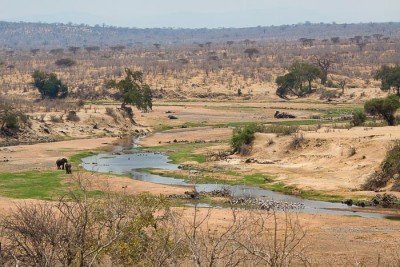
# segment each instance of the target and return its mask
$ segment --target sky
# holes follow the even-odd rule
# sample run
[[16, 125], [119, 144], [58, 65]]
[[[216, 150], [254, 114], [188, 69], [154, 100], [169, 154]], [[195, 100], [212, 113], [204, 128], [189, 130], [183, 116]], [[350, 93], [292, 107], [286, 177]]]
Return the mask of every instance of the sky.
[[322, 22], [327, 23], [390, 22], [400, 22], [400, 0], [199, 0], [195, 1], [187, 0], [42, 0], [0, 0], [1, 5], [0, 12], [0, 21], [53, 22], [80, 24], [82, 23], [91, 25], [102, 24], [125, 27], [145, 28], [160, 27], [185, 28], [207, 28], [263, 26], [296, 24], [308, 21], [314, 23]]

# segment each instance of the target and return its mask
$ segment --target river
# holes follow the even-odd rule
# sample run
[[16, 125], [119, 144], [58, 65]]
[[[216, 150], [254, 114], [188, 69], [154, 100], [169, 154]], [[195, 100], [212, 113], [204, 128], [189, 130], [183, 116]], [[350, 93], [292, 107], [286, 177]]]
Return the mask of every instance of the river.
[[88, 157], [82, 159], [81, 167], [89, 171], [125, 175], [130, 175], [133, 179], [161, 184], [187, 186], [192, 188], [195, 187], [198, 192], [202, 191], [209, 192], [218, 189], [228, 188], [235, 197], [250, 196], [256, 198], [264, 198], [271, 200], [282, 202], [302, 204], [303, 208], [295, 211], [310, 213], [315, 213], [332, 214], [373, 218], [390, 218], [390, 216], [378, 213], [364, 212], [362, 207], [349, 207], [344, 204], [310, 200], [303, 199], [295, 196], [287, 195], [255, 187], [244, 185], [205, 184], [191, 184], [182, 179], [161, 176], [152, 174], [143, 170], [149, 168], [173, 170], [178, 170], [180, 166], [170, 162], [169, 157], [162, 153], [138, 151], [133, 144], [133, 148], [125, 148], [117, 145], [112, 152], [99, 154]]

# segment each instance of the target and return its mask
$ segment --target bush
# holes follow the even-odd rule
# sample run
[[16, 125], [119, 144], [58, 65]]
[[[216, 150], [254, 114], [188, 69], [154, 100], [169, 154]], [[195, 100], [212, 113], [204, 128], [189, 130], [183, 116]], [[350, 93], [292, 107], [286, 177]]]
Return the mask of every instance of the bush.
[[248, 153], [248, 151], [247, 147], [251, 144], [255, 137], [255, 134], [257, 127], [255, 124], [251, 124], [242, 128], [236, 128], [233, 132], [232, 138], [231, 138], [230, 142], [232, 149], [233, 147], [234, 152], [244, 153]]
[[292, 149], [296, 149], [300, 148], [301, 145], [304, 140], [304, 135], [301, 133], [295, 133], [292, 137], [292, 139], [290, 143], [289, 144], [288, 148]]
[[69, 121], [73, 121], [76, 122], [80, 121], [80, 119], [76, 113], [75, 111], [69, 111], [66, 119]]
[[354, 126], [358, 126], [363, 125], [363, 124], [366, 120], [367, 117], [366, 116], [364, 112], [362, 111], [355, 111], [357, 112], [353, 112], [353, 117], [350, 123]]
[[115, 122], [118, 122], [119, 121], [117, 113], [116, 113], [114, 108], [108, 107], [106, 107], [106, 114], [111, 117], [112, 117]]
[[62, 123], [63, 121], [63, 116], [62, 114], [59, 116], [55, 115], [51, 115], [50, 117], [50, 121], [54, 123]]
[[363, 189], [368, 190], [374, 190], [378, 188], [385, 187], [390, 180], [400, 173], [400, 140], [396, 140], [392, 145], [387, 152], [385, 158], [381, 164], [379, 171], [371, 175], [363, 186]]

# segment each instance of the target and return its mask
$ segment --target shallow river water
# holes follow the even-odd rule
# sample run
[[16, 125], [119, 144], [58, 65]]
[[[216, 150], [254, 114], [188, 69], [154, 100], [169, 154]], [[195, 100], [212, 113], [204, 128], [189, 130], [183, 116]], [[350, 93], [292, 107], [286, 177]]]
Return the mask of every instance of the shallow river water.
[[121, 153], [123, 147], [116, 147], [114, 153], [104, 153], [92, 156], [82, 159], [82, 167], [87, 170], [96, 172], [118, 174], [128, 175], [135, 179], [154, 183], [195, 187], [198, 192], [203, 191], [209, 192], [217, 189], [228, 188], [235, 197], [246, 196], [265, 198], [276, 201], [291, 203], [302, 203], [304, 208], [295, 211], [303, 212], [359, 216], [363, 217], [390, 218], [385, 214], [363, 212], [363, 209], [359, 207], [352, 207], [352, 211], [346, 204], [307, 200], [298, 197], [277, 193], [272, 191], [244, 185], [203, 184], [198, 184], [194, 185], [186, 182], [182, 179], [172, 178], [151, 174], [143, 170], [145, 168], [152, 168], [174, 170], [178, 170], [178, 165], [171, 163], [166, 155], [161, 153], [147, 152], [137, 151], [134, 149]]

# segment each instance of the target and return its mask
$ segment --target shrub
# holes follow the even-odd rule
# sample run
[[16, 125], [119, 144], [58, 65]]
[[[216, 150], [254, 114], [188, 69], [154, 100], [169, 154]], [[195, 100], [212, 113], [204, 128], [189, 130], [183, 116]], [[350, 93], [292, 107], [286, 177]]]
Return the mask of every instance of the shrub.
[[76, 122], [80, 121], [80, 119], [76, 113], [75, 111], [69, 111], [66, 119], [69, 121], [73, 121]]
[[366, 116], [364, 112], [362, 111], [355, 111], [357, 112], [353, 112], [353, 117], [350, 123], [354, 126], [358, 126], [363, 125], [363, 124], [366, 120]]
[[400, 173], [400, 140], [396, 140], [392, 145], [387, 152], [385, 158], [380, 166], [380, 170], [369, 176], [366, 182], [363, 186], [363, 189], [368, 190], [374, 190], [386, 186], [389, 180], [393, 178]]
[[255, 134], [257, 127], [255, 124], [251, 124], [242, 128], [236, 128], [233, 132], [232, 138], [231, 138], [230, 142], [232, 149], [233, 147], [234, 152], [238, 152], [241, 153], [247, 151], [247, 147], [251, 144], [255, 137]]
[[106, 107], [106, 114], [111, 117], [112, 117], [115, 122], [116, 122], [120, 121], [118, 120], [118, 116], [116, 112], [115, 113], [115, 109], [110, 107]]
[[304, 135], [301, 133], [295, 133], [292, 137], [292, 138], [291, 142], [290, 142], [288, 147], [292, 149], [298, 149], [301, 145], [304, 140]]
[[63, 121], [63, 114], [59, 115], [61, 116], [53, 115], [50, 116], [50, 121], [56, 123], [62, 123]]

